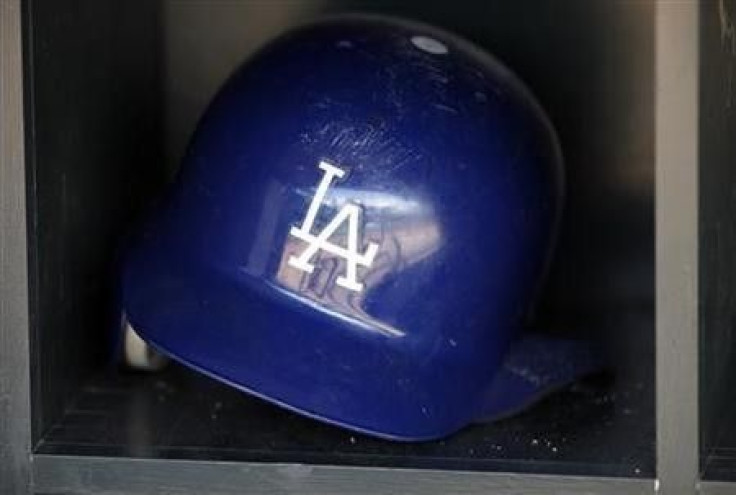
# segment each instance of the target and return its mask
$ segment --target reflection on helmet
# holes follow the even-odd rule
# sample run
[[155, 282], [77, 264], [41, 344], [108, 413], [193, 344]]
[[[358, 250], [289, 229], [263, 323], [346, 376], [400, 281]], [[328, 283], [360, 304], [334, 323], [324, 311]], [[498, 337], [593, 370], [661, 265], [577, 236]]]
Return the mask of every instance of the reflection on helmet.
[[[397, 276], [404, 268], [414, 264], [429, 256], [441, 246], [441, 233], [431, 206], [384, 192], [357, 190], [346, 187], [336, 186], [328, 190], [320, 207], [324, 217], [333, 217], [347, 205], [353, 204], [359, 207], [363, 213], [363, 249], [370, 245], [381, 246], [373, 260], [361, 273], [363, 289], [358, 291], [350, 290], [337, 283], [338, 278], [348, 271], [349, 260], [344, 256], [321, 249], [311, 258], [316, 270], [307, 272], [292, 265], [289, 261], [304, 255], [304, 243], [293, 236], [286, 236], [276, 279], [281, 286], [329, 311], [352, 318], [364, 324], [366, 329], [380, 332], [388, 336], [399, 337], [403, 335], [402, 331], [370, 316], [363, 308], [365, 300], [370, 297], [371, 290], [378, 286], [390, 276]], [[349, 246], [349, 226], [345, 224], [326, 240], [337, 246]], [[313, 198], [316, 192], [309, 195]]]

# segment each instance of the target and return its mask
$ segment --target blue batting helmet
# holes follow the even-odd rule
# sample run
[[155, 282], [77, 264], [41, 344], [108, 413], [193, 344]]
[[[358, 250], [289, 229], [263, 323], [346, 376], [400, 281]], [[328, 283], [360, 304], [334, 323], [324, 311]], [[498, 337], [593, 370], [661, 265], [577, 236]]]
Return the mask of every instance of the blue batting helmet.
[[422, 24], [372, 16], [350, 16], [326, 20], [292, 30], [265, 47], [231, 76], [198, 124], [177, 180], [158, 208], [126, 246], [122, 276], [122, 308], [133, 329], [155, 349], [223, 382], [305, 415], [384, 438], [416, 441], [444, 436], [472, 422], [509, 413], [595, 365], [586, 348], [575, 343], [525, 336], [524, 324], [549, 259], [561, 208], [563, 173], [558, 142], [549, 120], [525, 86], [502, 64], [465, 40]]

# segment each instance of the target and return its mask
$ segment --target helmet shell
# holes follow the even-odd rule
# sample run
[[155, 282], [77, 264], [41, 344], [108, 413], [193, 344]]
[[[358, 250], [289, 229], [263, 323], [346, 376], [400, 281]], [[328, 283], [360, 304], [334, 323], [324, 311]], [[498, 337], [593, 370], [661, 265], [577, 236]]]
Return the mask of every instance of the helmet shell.
[[309, 416], [386, 438], [418, 441], [447, 435], [483, 415], [484, 400], [511, 342], [522, 329], [550, 253], [561, 203], [562, 169], [557, 139], [546, 116], [523, 84], [497, 60], [458, 37], [421, 24], [371, 15], [329, 19], [294, 29], [266, 46], [231, 75], [198, 124], [178, 177], [163, 201], [127, 246], [122, 275], [122, 305], [130, 323], [145, 340], [173, 358], [236, 387]]

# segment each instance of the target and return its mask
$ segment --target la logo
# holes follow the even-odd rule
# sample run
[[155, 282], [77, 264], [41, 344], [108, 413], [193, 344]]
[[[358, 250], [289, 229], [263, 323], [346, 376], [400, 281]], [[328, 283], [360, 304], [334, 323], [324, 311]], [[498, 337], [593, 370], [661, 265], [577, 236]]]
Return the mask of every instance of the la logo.
[[[300, 256], [291, 256], [288, 262], [291, 266], [311, 274], [315, 268], [310, 261], [319, 250], [323, 250], [344, 259], [346, 264], [345, 274], [336, 278], [336, 283], [345, 288], [358, 292], [362, 291], [364, 285], [357, 280], [357, 266], [370, 267], [378, 250], [378, 245], [374, 243], [369, 243], [363, 253], [359, 252], [360, 238], [360, 224], [361, 208], [355, 204], [346, 204], [323, 229], [316, 235], [312, 234], [312, 230], [316, 217], [331, 184], [335, 178], [341, 178], [346, 174], [343, 170], [322, 160], [318, 166], [324, 173], [302, 223], [300, 227], [293, 226], [290, 230], [290, 235], [309, 244]], [[331, 237], [344, 222], [347, 222], [347, 246], [341, 246], [330, 242]]]

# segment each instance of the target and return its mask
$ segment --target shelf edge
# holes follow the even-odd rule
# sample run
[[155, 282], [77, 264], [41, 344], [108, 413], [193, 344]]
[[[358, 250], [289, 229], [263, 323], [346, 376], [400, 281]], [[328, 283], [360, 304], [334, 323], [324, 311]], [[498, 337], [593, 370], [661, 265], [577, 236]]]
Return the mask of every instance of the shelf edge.
[[225, 462], [55, 455], [33, 455], [34, 491], [49, 494], [109, 495], [123, 493], [137, 495], [156, 493], [231, 495], [246, 493], [253, 495], [295, 494], [304, 495], [341, 495], [348, 493], [356, 495], [401, 494], [487, 494], [506, 495], [522, 493], [529, 495], [549, 493], [617, 495], [622, 494], [655, 494], [655, 481], [651, 479], [564, 476], [409, 469], [375, 468], [244, 462]]

